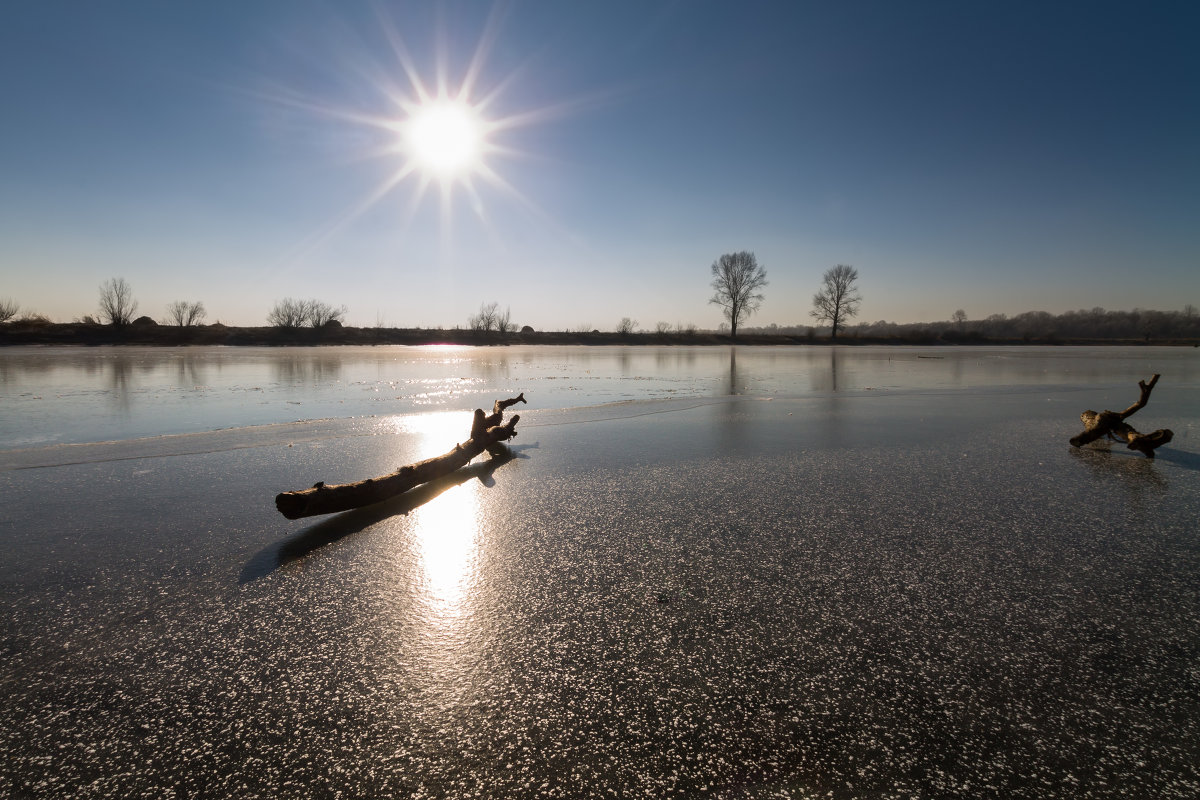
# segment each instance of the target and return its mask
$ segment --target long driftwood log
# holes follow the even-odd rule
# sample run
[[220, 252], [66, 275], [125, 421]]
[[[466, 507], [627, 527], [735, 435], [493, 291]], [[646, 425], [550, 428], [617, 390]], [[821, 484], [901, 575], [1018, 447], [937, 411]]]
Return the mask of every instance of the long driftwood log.
[[1145, 406], [1160, 375], [1155, 373], [1149, 382], [1139, 381], [1140, 395], [1138, 400], [1122, 412], [1105, 411], [1101, 413], [1090, 410], [1082, 412], [1081, 417], [1085, 430], [1069, 440], [1072, 445], [1078, 447], [1106, 436], [1113, 440], [1126, 443], [1128, 448], [1144, 453], [1149, 458], [1154, 458], [1154, 449], [1173, 440], [1173, 431], [1166, 429], [1161, 429], [1142, 435], [1124, 420]]
[[348, 484], [330, 485], [320, 482], [309, 489], [279, 493], [275, 499], [276, 507], [288, 520], [339, 512], [381, 502], [422, 484], [453, 473], [482, 453], [517, 435], [515, 427], [521, 416], [515, 415], [502, 424], [503, 410], [514, 404], [527, 402], [522, 393], [516, 397], [495, 402], [492, 414], [488, 415], [481, 409], [475, 409], [470, 438], [445, 454], [402, 467], [390, 474]]

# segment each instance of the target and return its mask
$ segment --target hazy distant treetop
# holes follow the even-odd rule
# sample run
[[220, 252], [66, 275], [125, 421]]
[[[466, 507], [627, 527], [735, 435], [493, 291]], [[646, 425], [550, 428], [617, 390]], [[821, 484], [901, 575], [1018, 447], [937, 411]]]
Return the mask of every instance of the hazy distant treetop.
[[0, 298], [0, 323], [5, 322], [15, 317], [19, 311], [20, 305], [10, 298]]
[[736, 338], [738, 325], [758, 309], [764, 297], [760, 290], [767, 285], [765, 269], [759, 265], [754, 254], [746, 251], [721, 255], [711, 266], [713, 296], [709, 302], [723, 307], [725, 318], [730, 322], [731, 338]]
[[99, 289], [100, 315], [101, 319], [116, 327], [122, 327], [129, 324], [137, 308], [137, 302], [133, 297], [132, 288], [124, 278], [112, 278], [101, 284]]

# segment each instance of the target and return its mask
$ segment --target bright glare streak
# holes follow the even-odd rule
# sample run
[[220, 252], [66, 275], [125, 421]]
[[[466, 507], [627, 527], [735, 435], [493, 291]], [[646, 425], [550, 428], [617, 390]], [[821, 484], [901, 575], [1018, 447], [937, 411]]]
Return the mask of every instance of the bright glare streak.
[[[453, 486], [414, 510], [425, 597], [432, 612], [431, 622], [438, 628], [461, 616], [477, 577], [475, 570], [480, 527], [479, 486], [477, 481], [472, 480]], [[418, 452], [424, 457], [439, 455], [470, 436], [470, 415], [460, 411], [398, 416], [391, 421], [394, 430], [403, 434], [417, 434], [421, 441]]]
[[478, 486], [476, 481], [452, 488], [417, 510], [416, 518], [421, 557], [428, 599], [440, 616], [456, 617], [464, 613], [463, 605], [474, 582], [474, 562], [477, 550], [478, 518]]
[[407, 150], [410, 158], [418, 167], [444, 179], [469, 174], [480, 167], [484, 142], [484, 128], [475, 110], [462, 102], [436, 102], [417, 107], [406, 128]]

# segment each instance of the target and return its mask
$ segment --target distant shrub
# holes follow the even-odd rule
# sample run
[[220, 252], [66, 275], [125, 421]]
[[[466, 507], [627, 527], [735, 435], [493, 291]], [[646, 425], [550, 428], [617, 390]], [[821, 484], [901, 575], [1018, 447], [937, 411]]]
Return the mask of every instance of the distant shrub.
[[514, 330], [515, 326], [510, 319], [510, 310], [506, 308], [503, 312], [499, 311], [498, 303], [494, 301], [490, 303], [482, 303], [478, 313], [468, 318], [468, 325], [471, 331], [482, 332], [496, 331], [500, 333], [507, 333]]
[[167, 319], [169, 323], [181, 327], [189, 327], [200, 324], [207, 315], [206, 310], [202, 302], [175, 301], [167, 306]]
[[43, 326], [53, 324], [52, 320], [47, 316], [31, 310], [24, 313], [17, 321], [22, 324], [37, 326]]
[[285, 298], [276, 303], [267, 316], [268, 324], [275, 327], [290, 329], [301, 327], [305, 322], [307, 315], [307, 302], [289, 298]]
[[305, 320], [312, 328], [341, 327], [348, 310], [346, 306], [335, 307], [322, 301], [314, 300], [308, 300], [306, 306]]

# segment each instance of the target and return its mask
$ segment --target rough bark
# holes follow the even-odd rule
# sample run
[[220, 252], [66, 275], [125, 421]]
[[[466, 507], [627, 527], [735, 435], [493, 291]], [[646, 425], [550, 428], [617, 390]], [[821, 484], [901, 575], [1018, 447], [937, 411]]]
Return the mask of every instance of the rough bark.
[[475, 409], [470, 438], [445, 454], [402, 467], [390, 474], [348, 484], [330, 485], [320, 482], [308, 489], [279, 493], [275, 499], [276, 507], [288, 520], [339, 512], [381, 502], [418, 486], [454, 472], [482, 453], [517, 435], [515, 427], [520, 418], [517, 414], [502, 424], [503, 410], [514, 404], [526, 402], [523, 393], [514, 398], [496, 401], [492, 414], [488, 415], [481, 409]]
[[1121, 412], [1108, 411], [1100, 412], [1089, 410], [1082, 412], [1081, 417], [1085, 430], [1069, 440], [1072, 445], [1078, 447], [1106, 436], [1110, 439], [1126, 443], [1128, 448], [1141, 452], [1149, 458], [1154, 458], [1154, 449], [1173, 440], [1173, 432], [1165, 428], [1142, 435], [1124, 420], [1147, 405], [1152, 390], [1159, 378], [1160, 374], [1154, 374], [1149, 382], [1139, 381], [1140, 396], [1137, 401]]

